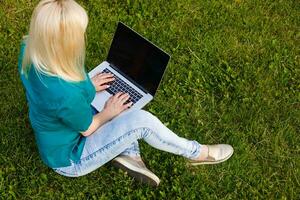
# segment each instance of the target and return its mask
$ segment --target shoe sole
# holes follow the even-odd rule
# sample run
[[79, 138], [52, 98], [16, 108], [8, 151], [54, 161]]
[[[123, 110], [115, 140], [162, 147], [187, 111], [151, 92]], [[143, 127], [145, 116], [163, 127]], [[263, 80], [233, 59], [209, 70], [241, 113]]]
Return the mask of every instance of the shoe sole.
[[196, 162], [190, 162], [190, 165], [194, 166], [203, 165], [216, 164], [221, 163], [229, 159], [233, 154], [234, 150], [233, 150], [230, 155], [229, 155], [225, 158], [221, 160], [215, 161], [210, 161]]
[[121, 158], [115, 158], [112, 162], [112, 164], [116, 167], [128, 172], [128, 174], [137, 180], [143, 183], [149, 184], [150, 185], [156, 187], [159, 185], [160, 181], [158, 177], [148, 171], [141, 169], [125, 161]]

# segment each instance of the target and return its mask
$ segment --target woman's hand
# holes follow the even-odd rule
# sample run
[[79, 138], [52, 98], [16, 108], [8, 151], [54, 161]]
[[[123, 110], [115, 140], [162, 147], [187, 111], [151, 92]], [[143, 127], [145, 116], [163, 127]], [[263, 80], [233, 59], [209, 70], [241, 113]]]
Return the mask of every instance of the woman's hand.
[[93, 78], [92, 76], [91, 80], [96, 90], [96, 92], [102, 91], [108, 88], [109, 86], [108, 82], [109, 83], [115, 80], [115, 79], [112, 74], [108, 73], [100, 73], [96, 74]]
[[125, 103], [130, 97], [129, 95], [125, 93], [120, 92], [116, 94], [115, 95], [110, 97], [105, 104], [103, 111], [104, 112], [112, 118], [113, 118], [118, 115], [125, 110], [129, 108], [132, 104], [132, 102], [126, 103], [125, 105]]
[[109, 98], [106, 103], [103, 110], [100, 112], [93, 116], [93, 120], [87, 131], [81, 132], [82, 135], [87, 137], [88, 136], [94, 133], [99, 127], [119, 114], [123, 111], [129, 108], [132, 104], [132, 102], [125, 104], [124, 103], [129, 99], [129, 95], [128, 94], [119, 92], [115, 95]]

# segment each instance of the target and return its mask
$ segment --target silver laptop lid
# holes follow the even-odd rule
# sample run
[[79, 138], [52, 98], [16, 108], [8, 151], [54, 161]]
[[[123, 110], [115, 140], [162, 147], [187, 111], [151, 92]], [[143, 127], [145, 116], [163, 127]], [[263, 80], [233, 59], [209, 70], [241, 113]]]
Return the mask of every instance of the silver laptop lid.
[[119, 21], [108, 55], [107, 60], [113, 67], [117, 68], [124, 73], [131, 79], [136, 83], [146, 89], [153, 97], [156, 92], [170, 58], [170, 56], [162, 50], [149, 41], [127, 26]]

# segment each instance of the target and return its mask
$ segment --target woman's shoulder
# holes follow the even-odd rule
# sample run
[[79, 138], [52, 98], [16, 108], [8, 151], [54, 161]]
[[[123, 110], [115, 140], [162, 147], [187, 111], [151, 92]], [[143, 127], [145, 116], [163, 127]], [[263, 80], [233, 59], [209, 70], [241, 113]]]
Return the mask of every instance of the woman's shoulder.
[[42, 103], [46, 106], [48, 105], [52, 107], [57, 107], [73, 98], [77, 98], [82, 93], [80, 88], [77, 87], [73, 84], [71, 84], [61, 78], [52, 76], [44, 75], [38, 72], [32, 72], [35, 71], [33, 68], [29, 75], [29, 82], [31, 86], [29, 87], [32, 89], [32, 93], [36, 98], [36, 102]]
[[[44, 107], [50, 107], [52, 108], [62, 104], [65, 102], [70, 101], [71, 98], [75, 99], [80, 97], [80, 95], [85, 95], [86, 90], [87, 86], [88, 78], [86, 80], [78, 82], [70, 82], [60, 77], [52, 75], [45, 74], [36, 69], [32, 63], [28, 71], [28, 75], [26, 78], [25, 74], [20, 71], [20, 76], [24, 86], [30, 98], [28, 99], [36, 105]], [[26, 45], [26, 41], [28, 36], [24, 36], [21, 45], [21, 54], [19, 64], [19, 70], [22, 62], [21, 58], [23, 57], [24, 50]]]
[[50, 77], [45, 75], [40, 79], [43, 79], [39, 81], [43, 82], [40, 84], [43, 84], [43, 88], [45, 88], [45, 92], [46, 92], [54, 97], [65, 98], [63, 99], [69, 98], [81, 92], [80, 88], [75, 85], [77, 84], [70, 83], [58, 77]]

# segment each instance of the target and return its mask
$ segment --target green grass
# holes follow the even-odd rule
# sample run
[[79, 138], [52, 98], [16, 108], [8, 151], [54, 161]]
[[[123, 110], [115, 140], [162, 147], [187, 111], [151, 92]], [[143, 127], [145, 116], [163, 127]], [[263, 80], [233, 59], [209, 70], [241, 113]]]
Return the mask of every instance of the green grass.
[[13, 0], [2, 0], [0, 6], [0, 74], [1, 78], [0, 115], [0, 199], [166, 199], [300, 199], [300, 86], [300, 25], [300, 1], [288, 0], [266, 1], [254, 0], [250, 1], [242, 0], [228, 1], [189, 0], [99, 1], [79, 1], [87, 10], [90, 19], [87, 35], [88, 44], [86, 66], [90, 70], [105, 59], [118, 20], [121, 20], [167, 51], [172, 57], [160, 88], [154, 101], [146, 108], [157, 116], [170, 128], [180, 135], [204, 143], [231, 143], [235, 149], [235, 153], [231, 159], [219, 165], [191, 168], [186, 166], [184, 158], [155, 150], [145, 143], [141, 143], [142, 154], [147, 164], [161, 179], [161, 185], [156, 189], [134, 182], [129, 176], [107, 164], [89, 175], [78, 178], [66, 178], [55, 173], [44, 165], [39, 157], [28, 118], [28, 111], [25, 95], [17, 71], [17, 60], [21, 36], [27, 34], [31, 13], [37, 1]]

